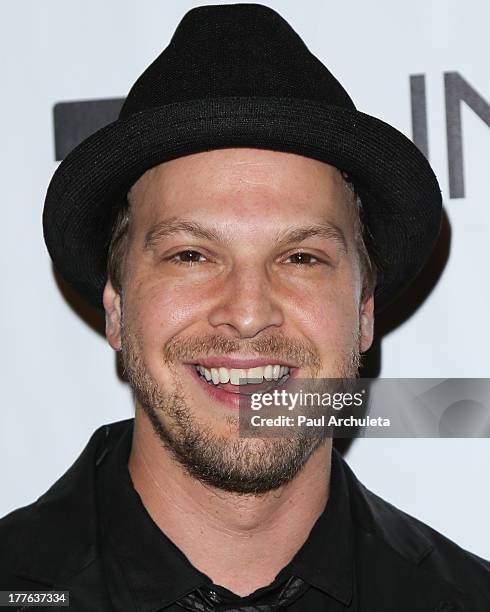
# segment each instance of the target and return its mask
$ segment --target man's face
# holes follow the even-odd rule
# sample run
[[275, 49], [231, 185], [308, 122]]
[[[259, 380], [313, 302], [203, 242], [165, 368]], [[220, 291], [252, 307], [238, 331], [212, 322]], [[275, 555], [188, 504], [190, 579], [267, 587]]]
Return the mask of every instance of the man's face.
[[294, 476], [322, 441], [306, 437], [251, 439], [238, 436], [238, 378], [284, 378], [351, 377], [357, 374], [359, 351], [367, 350], [372, 340], [372, 298], [361, 304], [361, 280], [356, 243], [352, 196], [336, 168], [295, 154], [243, 148], [216, 150], [183, 157], [160, 165], [146, 172], [130, 190], [131, 219], [123, 278], [123, 301], [108, 281], [104, 294], [108, 339], [115, 350], [122, 349], [123, 362], [137, 399], [166, 447], [186, 470], [197, 478], [227, 490], [260, 493], [279, 486]]

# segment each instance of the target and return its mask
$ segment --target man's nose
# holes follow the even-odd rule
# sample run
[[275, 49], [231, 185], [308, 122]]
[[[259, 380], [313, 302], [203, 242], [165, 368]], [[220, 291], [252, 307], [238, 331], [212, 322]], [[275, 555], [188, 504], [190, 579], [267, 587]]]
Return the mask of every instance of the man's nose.
[[272, 281], [266, 270], [257, 265], [249, 264], [245, 266], [236, 267], [232, 270], [224, 281], [214, 304], [210, 311], [208, 318], [210, 324], [219, 331], [232, 333], [234, 337], [246, 337], [251, 338], [270, 327], [280, 327], [284, 321], [282, 305], [275, 294]]

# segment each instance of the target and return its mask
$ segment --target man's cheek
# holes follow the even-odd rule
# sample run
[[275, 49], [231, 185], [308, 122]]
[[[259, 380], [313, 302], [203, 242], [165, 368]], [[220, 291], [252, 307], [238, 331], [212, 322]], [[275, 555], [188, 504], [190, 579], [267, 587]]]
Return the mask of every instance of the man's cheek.
[[346, 333], [356, 324], [357, 316], [357, 312], [354, 306], [347, 301], [340, 301], [330, 300], [326, 296], [324, 300], [311, 300], [305, 303], [302, 314], [302, 319], [315, 336], [324, 336], [328, 338], [342, 337]]
[[202, 307], [202, 299], [196, 292], [188, 291], [185, 287], [165, 282], [154, 282], [149, 285], [141, 285], [136, 288], [133, 294], [133, 311], [135, 320], [141, 321], [145, 333], [150, 333], [158, 336], [175, 334], [178, 330], [187, 325]]

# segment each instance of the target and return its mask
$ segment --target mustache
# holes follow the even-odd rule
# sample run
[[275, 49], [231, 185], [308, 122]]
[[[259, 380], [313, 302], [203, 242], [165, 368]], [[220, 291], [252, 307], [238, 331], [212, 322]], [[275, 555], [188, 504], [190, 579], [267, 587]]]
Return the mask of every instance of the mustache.
[[171, 365], [179, 362], [196, 359], [203, 356], [215, 356], [233, 353], [283, 359], [292, 362], [299, 367], [309, 367], [315, 369], [320, 369], [322, 362], [315, 348], [305, 340], [292, 339], [280, 334], [269, 335], [250, 340], [240, 340], [217, 334], [210, 334], [202, 336], [181, 338], [174, 337], [165, 344], [163, 351], [163, 358], [165, 363]]

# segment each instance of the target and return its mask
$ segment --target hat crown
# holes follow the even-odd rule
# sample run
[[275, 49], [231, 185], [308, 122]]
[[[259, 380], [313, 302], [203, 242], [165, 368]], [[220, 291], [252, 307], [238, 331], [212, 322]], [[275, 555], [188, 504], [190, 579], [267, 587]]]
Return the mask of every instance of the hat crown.
[[307, 48], [302, 40], [285, 19], [271, 8], [258, 4], [233, 4], [227, 5], [197, 7], [187, 12], [179, 24], [168, 46], [142, 74], [131, 88], [120, 114], [121, 120], [149, 108], [192, 100], [240, 96], [293, 98], [314, 100], [341, 107], [355, 109], [354, 104], [345, 90], [330, 72]]

